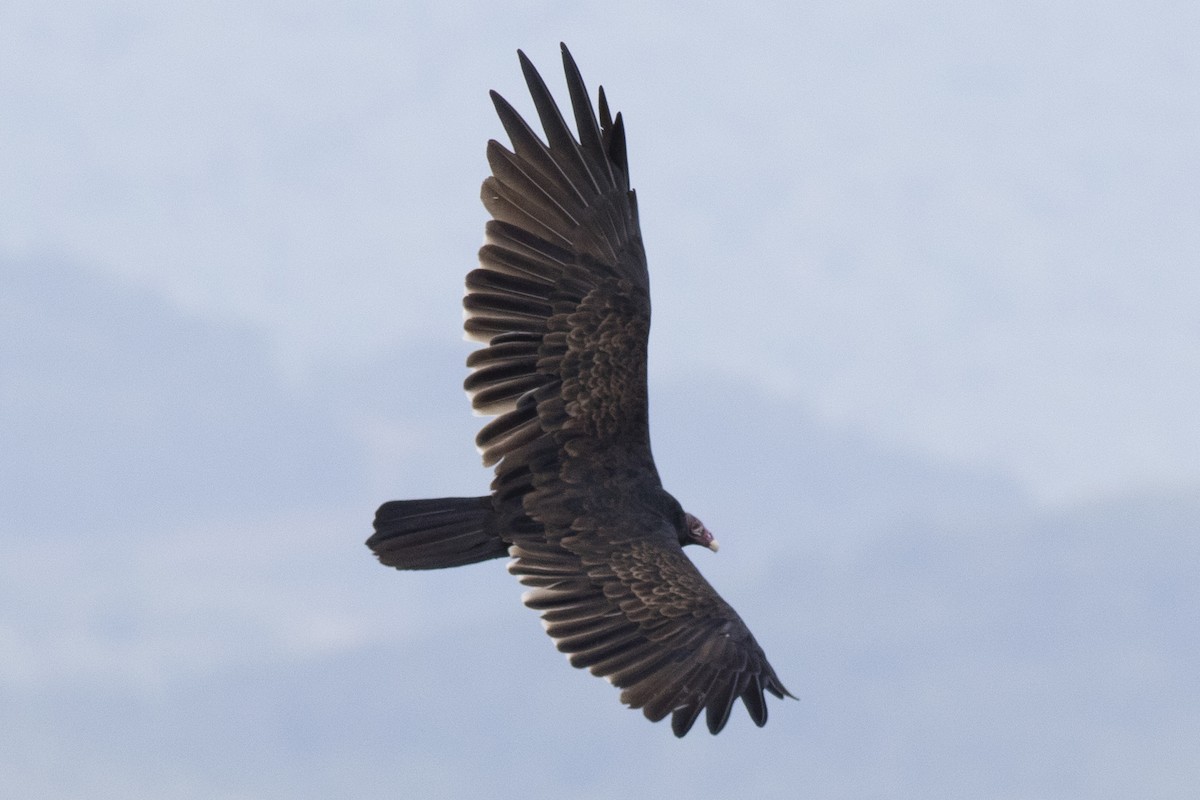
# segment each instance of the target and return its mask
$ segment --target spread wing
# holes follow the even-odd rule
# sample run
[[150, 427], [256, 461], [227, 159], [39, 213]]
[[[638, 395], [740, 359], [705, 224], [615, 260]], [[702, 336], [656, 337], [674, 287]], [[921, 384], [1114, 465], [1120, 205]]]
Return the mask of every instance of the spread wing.
[[523, 539], [511, 549], [516, 558], [509, 569], [534, 588], [524, 597], [527, 605], [542, 612], [543, 625], [575, 667], [586, 668], [624, 689], [620, 699], [654, 722], [672, 714], [672, 729], [677, 736], [685, 735], [703, 710], [709, 732], [718, 733], [725, 725], [735, 700], [741, 698], [754, 722], [761, 727], [768, 719], [764, 690], [781, 698], [788, 694], [740, 617], [710, 586], [675, 541], [675, 533], [653, 514], [624, 513], [603, 516], [589, 512], [577, 518], [571, 530], [557, 539], [550, 529], [545, 540]]
[[468, 275], [465, 302], [467, 336], [487, 344], [467, 359], [473, 371], [465, 385], [477, 412], [497, 416], [476, 436], [485, 464], [497, 467], [492, 495], [514, 558], [509, 569], [531, 588], [525, 603], [541, 612], [547, 630], [571, 661], [625, 689], [621, 699], [655, 721], [673, 713], [673, 731], [681, 737], [706, 707], [709, 730], [719, 732], [735, 699], [741, 696], [756, 724], [766, 723], [765, 690], [781, 697], [786, 693], [747, 628], [682, 553], [677, 533], [683, 510], [662, 488], [650, 450], [647, 413], [646, 355], [650, 320], [649, 284], [634, 192], [630, 190], [622, 118], [612, 117], [601, 88], [598, 120], [576, 65], [564, 45], [563, 59], [578, 138], [572, 133], [536, 69], [521, 52], [521, 65], [547, 140], [543, 142], [509, 104], [493, 91], [492, 98], [513, 149], [489, 141], [487, 153], [493, 174], [483, 184], [482, 199], [491, 216], [478, 268]]

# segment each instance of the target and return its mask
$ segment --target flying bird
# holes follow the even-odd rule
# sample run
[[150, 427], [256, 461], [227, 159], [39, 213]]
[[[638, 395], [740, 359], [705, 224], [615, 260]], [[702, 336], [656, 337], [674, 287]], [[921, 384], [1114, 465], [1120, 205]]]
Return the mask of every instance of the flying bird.
[[401, 569], [438, 569], [510, 556], [509, 571], [528, 587], [523, 603], [540, 612], [544, 628], [570, 662], [622, 688], [621, 701], [656, 722], [670, 715], [674, 735], [684, 737], [703, 710], [711, 733], [722, 730], [738, 697], [758, 727], [767, 721], [766, 693], [790, 698], [747, 626], [699, 572], [681, 548], [692, 544], [718, 550], [712, 533], [663, 488], [652, 457], [648, 431], [647, 345], [651, 313], [648, 275], [634, 191], [630, 189], [623, 116], [612, 117], [603, 88], [598, 91], [598, 120], [575, 62], [564, 44], [562, 56], [577, 135], [573, 134], [538, 72], [522, 51], [517, 54], [545, 136], [544, 142], [501, 95], [490, 94], [512, 148], [489, 140], [486, 153], [493, 174], [482, 183], [482, 201], [490, 215], [478, 267], [467, 275], [464, 302], [466, 336], [485, 345], [468, 356], [465, 386], [477, 414], [495, 416], [475, 437], [485, 465], [496, 467], [489, 496], [390, 501], [378, 508], [368, 545], [383, 564]]

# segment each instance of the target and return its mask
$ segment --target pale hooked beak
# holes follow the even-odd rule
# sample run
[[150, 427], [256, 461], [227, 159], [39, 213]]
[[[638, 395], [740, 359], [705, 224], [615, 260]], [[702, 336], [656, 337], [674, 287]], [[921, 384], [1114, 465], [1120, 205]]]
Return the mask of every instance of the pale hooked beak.
[[698, 518], [689, 513], [685, 512], [685, 518], [688, 525], [690, 537], [697, 543], [708, 548], [715, 553], [719, 551], [719, 545], [714, 536]]

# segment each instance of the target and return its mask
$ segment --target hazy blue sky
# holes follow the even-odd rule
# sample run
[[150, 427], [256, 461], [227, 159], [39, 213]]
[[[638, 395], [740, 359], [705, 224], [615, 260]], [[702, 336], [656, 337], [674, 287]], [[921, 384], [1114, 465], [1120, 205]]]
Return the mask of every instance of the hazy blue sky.
[[[715, 4], [512, 4], [8, 2], [0, 10], [0, 710], [0, 784], [24, 798], [573, 797], [645, 796], [1089, 798], [1192, 797], [1200, 773], [1200, 235], [1200, 8], [1194, 3], [761, 3], [745, 9]], [[445, 573], [403, 574], [379, 568], [362, 545], [376, 504], [392, 497], [482, 493], [489, 479], [470, 443], [477, 425], [464, 396], [459, 296], [483, 234], [484, 142], [503, 133], [486, 96], [491, 87], [530, 110], [514, 51], [523, 47], [561, 95], [558, 41], [570, 44], [592, 93], [601, 82], [625, 118], [655, 293], [651, 372], [655, 451], [667, 486], [720, 536], [722, 554], [695, 558], [747, 620], [799, 702], [773, 703], [768, 727], [756, 730], [739, 707], [723, 735], [675, 738], [620, 706], [611, 686], [565, 665], [499, 562]]]

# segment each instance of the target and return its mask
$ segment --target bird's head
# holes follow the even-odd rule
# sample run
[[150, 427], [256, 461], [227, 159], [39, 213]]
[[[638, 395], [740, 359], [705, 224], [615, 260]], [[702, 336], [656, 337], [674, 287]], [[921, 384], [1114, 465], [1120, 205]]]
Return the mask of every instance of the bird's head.
[[714, 552], [718, 552], [719, 546], [713, 535], [699, 519], [690, 513], [685, 512], [684, 517], [687, 530], [685, 539], [681, 544], [697, 544], [706, 547]]

